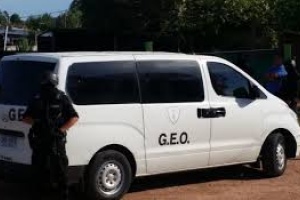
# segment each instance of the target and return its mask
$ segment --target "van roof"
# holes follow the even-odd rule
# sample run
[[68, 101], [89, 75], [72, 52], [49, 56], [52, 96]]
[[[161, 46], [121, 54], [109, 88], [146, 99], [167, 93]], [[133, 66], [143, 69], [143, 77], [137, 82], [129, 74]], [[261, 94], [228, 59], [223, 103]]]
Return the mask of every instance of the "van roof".
[[173, 56], [195, 56], [201, 59], [216, 60], [225, 60], [214, 56], [196, 55], [191, 55], [182, 53], [160, 52], [139, 52], [137, 51], [129, 52], [123, 51], [125, 52], [119, 51], [108, 51], [106, 52], [60, 52], [38, 53], [22, 53], [14, 55], [4, 57], [3, 60], [12, 60], [21, 58], [26, 58], [30, 60], [34, 59], [34, 60], [38, 58], [39, 59], [46, 61], [52, 62], [56, 62], [61, 59], [63, 58], [78, 57], [87, 57], [108, 56], [127, 56], [125, 55], [140, 56], [147, 55], [152, 56], [150, 55], [157, 56], [164, 56], [168, 55]]
[[57, 59], [65, 57], [75, 57], [94, 56], [104, 56], [123, 55], [185, 55], [181, 53], [157, 52], [124, 52], [112, 51], [108, 51], [106, 52], [61, 52], [37, 53], [22, 53], [14, 55], [12, 56], [29, 56], [48, 57], [57, 58]]

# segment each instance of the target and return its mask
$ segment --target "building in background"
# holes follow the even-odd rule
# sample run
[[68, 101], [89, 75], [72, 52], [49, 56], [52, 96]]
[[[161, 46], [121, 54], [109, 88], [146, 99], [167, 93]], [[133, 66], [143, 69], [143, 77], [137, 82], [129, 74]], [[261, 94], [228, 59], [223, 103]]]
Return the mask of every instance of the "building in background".
[[[30, 34], [29, 33], [26, 29], [14, 27], [10, 27], [8, 33], [7, 47], [7, 51], [19, 51], [19, 41], [23, 40], [24, 39], [28, 39]], [[4, 27], [0, 27], [0, 46], [1, 50], [3, 49], [4, 45], [4, 41], [5, 37], [6, 27], [2, 26]]]

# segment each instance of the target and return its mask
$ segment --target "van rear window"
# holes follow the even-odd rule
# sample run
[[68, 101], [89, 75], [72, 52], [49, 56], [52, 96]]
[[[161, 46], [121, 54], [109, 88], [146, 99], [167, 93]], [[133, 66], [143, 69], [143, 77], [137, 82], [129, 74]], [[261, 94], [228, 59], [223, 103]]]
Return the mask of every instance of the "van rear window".
[[27, 105], [30, 100], [36, 95], [39, 89], [42, 74], [46, 71], [53, 71], [57, 63], [42, 62], [28, 61], [2, 61], [0, 68], [0, 82], [1, 86], [0, 103], [10, 105]]

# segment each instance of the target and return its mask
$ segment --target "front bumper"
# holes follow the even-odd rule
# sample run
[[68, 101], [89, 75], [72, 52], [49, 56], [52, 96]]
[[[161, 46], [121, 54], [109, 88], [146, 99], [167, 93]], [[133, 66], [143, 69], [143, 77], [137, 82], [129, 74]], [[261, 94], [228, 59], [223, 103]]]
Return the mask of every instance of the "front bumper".
[[[32, 169], [30, 165], [27, 165], [9, 162], [0, 160], [0, 179], [1, 179], [8, 182], [30, 182], [31, 179], [32, 181]], [[85, 166], [73, 166], [68, 168], [68, 180], [69, 184], [79, 183], [82, 179], [84, 176]]]

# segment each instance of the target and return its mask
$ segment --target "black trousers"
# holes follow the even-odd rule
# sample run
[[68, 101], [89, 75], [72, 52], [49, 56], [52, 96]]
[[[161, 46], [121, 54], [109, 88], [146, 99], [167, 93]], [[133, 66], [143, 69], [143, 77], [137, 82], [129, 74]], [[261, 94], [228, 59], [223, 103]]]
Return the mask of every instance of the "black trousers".
[[60, 197], [60, 199], [68, 199], [68, 181], [67, 176], [68, 162], [68, 158], [66, 154], [65, 142], [60, 142], [55, 150], [55, 152], [46, 150], [45, 149], [46, 144], [45, 144], [39, 148], [38, 147], [33, 150], [32, 159], [32, 167], [33, 173], [34, 189], [33, 194], [35, 199], [41, 199], [45, 190], [45, 184], [48, 183], [54, 182], [58, 184], [58, 188]]

